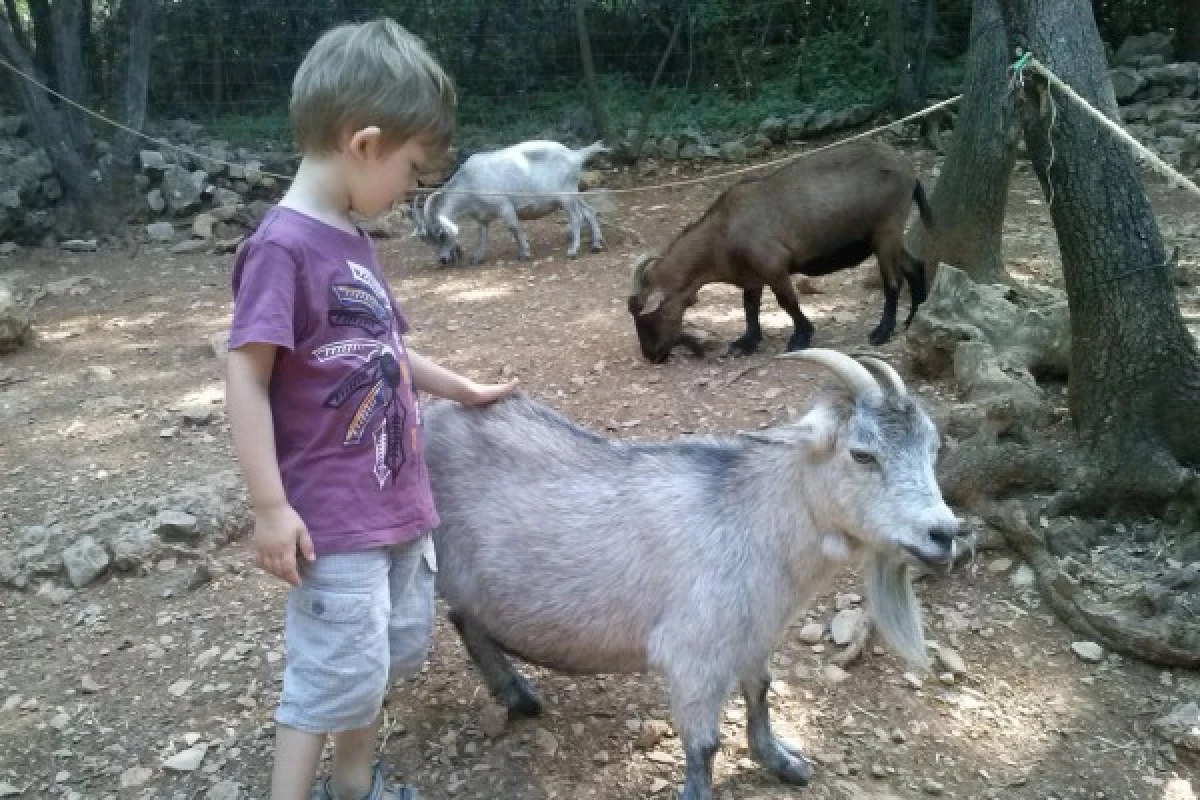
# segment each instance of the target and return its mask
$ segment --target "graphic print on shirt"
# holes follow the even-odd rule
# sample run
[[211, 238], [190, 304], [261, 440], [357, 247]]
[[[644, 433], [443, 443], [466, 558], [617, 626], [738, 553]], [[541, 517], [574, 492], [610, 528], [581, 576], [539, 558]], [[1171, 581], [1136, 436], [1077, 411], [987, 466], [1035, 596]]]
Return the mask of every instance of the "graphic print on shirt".
[[[354, 282], [331, 285], [332, 304], [327, 316], [331, 326], [356, 328], [373, 338], [349, 338], [326, 344], [314, 350], [313, 355], [321, 362], [337, 359], [346, 359], [358, 364], [323, 401], [327, 408], [340, 408], [351, 400], [358, 401], [343, 438], [343, 447], [359, 446], [374, 423], [379, 420], [371, 434], [374, 447], [374, 475], [382, 490], [390, 479], [393, 484], [407, 457], [404, 439], [407, 410], [400, 394], [405, 388], [415, 394], [405, 352], [395, 327], [395, 317], [386, 291], [368, 269], [354, 262], [346, 261]], [[410, 447], [415, 452], [417, 417], [414, 422]]]

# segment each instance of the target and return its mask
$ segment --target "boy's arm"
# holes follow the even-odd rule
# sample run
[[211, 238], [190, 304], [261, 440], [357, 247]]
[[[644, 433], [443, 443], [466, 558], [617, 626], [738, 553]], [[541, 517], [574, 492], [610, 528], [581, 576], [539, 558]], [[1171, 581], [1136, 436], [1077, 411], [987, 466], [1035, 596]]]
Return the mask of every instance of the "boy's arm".
[[505, 384], [483, 384], [477, 383], [439, 365], [435, 362], [418, 354], [410, 349], [408, 353], [416, 388], [435, 396], [455, 401], [464, 405], [476, 406], [489, 404], [510, 394], [516, 389], [518, 383], [515, 379]]
[[295, 562], [297, 550], [310, 562], [314, 557], [313, 545], [304, 523], [288, 503], [278, 467], [268, 389], [277, 349], [274, 344], [250, 343], [229, 352], [227, 372], [227, 406], [236, 453], [246, 478], [255, 515], [254, 543], [258, 566], [293, 585], [300, 584]]

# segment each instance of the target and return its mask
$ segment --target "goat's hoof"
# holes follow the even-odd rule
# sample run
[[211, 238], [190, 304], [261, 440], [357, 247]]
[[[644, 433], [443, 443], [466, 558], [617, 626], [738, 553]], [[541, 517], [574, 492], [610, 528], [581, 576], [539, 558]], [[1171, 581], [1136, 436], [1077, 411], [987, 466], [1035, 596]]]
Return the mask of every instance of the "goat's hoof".
[[807, 785], [811, 780], [813, 771], [812, 767], [805, 757], [795, 748], [777, 739], [771, 745], [769, 754], [755, 754], [757, 759], [765, 768], [782, 781], [789, 784], [799, 786]]
[[595, 243], [591, 245], [590, 250], [593, 253], [597, 253], [602, 252], [605, 248], [604, 243]]
[[744, 357], [752, 354], [756, 351], [761, 340], [752, 338], [742, 337], [730, 343], [727, 352], [728, 355], [734, 357]]
[[578, 256], [578, 250], [574, 251], [568, 251], [566, 255], [570, 259], [576, 259]]
[[789, 341], [786, 348], [786, 352], [794, 352], [804, 350], [810, 346], [811, 340], [811, 335], [801, 337], [793, 336]]
[[543, 710], [542, 703], [532, 686], [524, 676], [517, 674], [513, 679], [499, 694], [498, 699], [501, 704], [520, 715], [530, 717], [540, 716]]
[[868, 335], [868, 342], [874, 346], [879, 346], [884, 344], [891, 338], [892, 330], [882, 330], [877, 328]]

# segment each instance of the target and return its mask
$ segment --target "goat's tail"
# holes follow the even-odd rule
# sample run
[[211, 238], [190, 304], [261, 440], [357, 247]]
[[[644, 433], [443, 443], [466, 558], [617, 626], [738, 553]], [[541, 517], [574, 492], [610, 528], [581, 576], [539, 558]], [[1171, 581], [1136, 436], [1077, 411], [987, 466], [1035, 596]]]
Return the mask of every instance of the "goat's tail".
[[611, 152], [611, 148], [601, 139], [588, 146], [576, 151], [579, 156], [582, 163], [586, 163], [589, 159], [598, 154], [604, 152]]
[[934, 217], [925, 191], [921, 182], [916, 180], [913, 192], [913, 197], [918, 207], [920, 217], [926, 228], [934, 228]]

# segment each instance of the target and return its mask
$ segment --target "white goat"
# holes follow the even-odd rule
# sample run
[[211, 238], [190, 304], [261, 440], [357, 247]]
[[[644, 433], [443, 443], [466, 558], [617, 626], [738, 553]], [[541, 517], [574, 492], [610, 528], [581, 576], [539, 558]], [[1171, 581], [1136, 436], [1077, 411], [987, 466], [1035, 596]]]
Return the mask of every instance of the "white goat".
[[735, 683], [746, 696], [750, 753], [783, 781], [803, 785], [812, 769], [800, 754], [774, 737], [767, 714], [768, 659], [792, 620], [829, 586], [840, 567], [865, 558], [866, 595], [878, 631], [907, 660], [925, 662], [921, 614], [908, 577], [909, 556], [931, 564], [951, 560], [959, 527], [933, 476], [938, 436], [928, 416], [907, 393], [899, 376], [884, 361], [813, 349], [784, 355], [826, 366], [850, 392], [819, 399], [799, 420], [760, 433], [649, 444], [610, 441], [578, 427], [546, 407], [519, 395], [483, 410], [431, 403], [426, 419], [426, 455], [441, 525], [433, 534], [440, 566], [436, 585], [465, 644], [495, 698], [517, 713], [537, 714], [541, 702], [505, 655], [509, 652], [531, 663], [573, 673], [661, 671], [668, 686], [674, 722], [687, 758], [684, 800], [708, 800], [723, 703]]
[[430, 195], [423, 208], [415, 209], [413, 217], [422, 238], [438, 249], [438, 261], [443, 265], [458, 261], [462, 255], [456, 219], [463, 215], [476, 220], [479, 226], [479, 236], [470, 264], [481, 263], [486, 252], [487, 234], [491, 220], [500, 219], [515, 238], [520, 260], [531, 259], [530, 249], [518, 221], [541, 218], [560, 208], [567, 212], [571, 237], [567, 253], [572, 258], [578, 254], [582, 222], [588, 222], [592, 251], [603, 248], [603, 240], [595, 211], [578, 192], [582, 167], [593, 155], [610, 149], [601, 141], [576, 151], [554, 141], [532, 140], [496, 151], [476, 153], [470, 156], [441, 188]]

